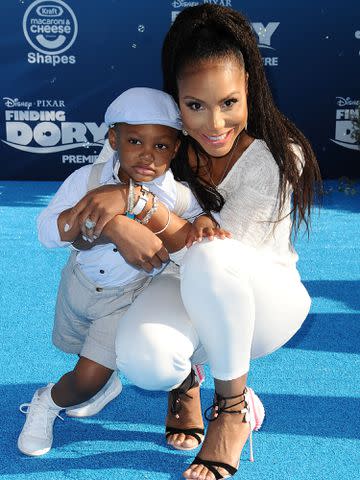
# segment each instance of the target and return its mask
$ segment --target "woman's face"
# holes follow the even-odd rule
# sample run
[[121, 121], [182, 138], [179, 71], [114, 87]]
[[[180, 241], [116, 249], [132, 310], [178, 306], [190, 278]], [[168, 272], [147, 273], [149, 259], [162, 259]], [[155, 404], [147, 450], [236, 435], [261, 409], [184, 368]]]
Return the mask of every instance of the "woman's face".
[[248, 114], [247, 105], [247, 74], [235, 57], [235, 58], [207, 60], [195, 66], [185, 67], [178, 80], [179, 103], [184, 127], [188, 132], [202, 147], [210, 156], [219, 157], [226, 155], [230, 151], [237, 136], [245, 128]]

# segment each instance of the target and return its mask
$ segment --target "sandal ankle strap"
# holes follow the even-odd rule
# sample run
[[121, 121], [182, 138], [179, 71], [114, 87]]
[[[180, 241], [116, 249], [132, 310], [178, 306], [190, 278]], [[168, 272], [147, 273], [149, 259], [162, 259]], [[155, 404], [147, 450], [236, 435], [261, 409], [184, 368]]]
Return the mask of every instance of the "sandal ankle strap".
[[[249, 414], [248, 404], [246, 398], [247, 389], [245, 388], [242, 394], [228, 397], [224, 397], [219, 394], [216, 391], [213, 404], [206, 409], [204, 413], [205, 418], [210, 422], [216, 420], [220, 414], [224, 413], [229, 414], [244, 414], [243, 423], [249, 423], [248, 413]], [[239, 410], [230, 410], [228, 409], [233, 408], [244, 403], [244, 407]], [[238, 399], [241, 398], [241, 400], [237, 402], [230, 405], [227, 401], [232, 400]], [[211, 416], [208, 415], [209, 410], [211, 412]]]
[[177, 418], [179, 418], [179, 414], [181, 410], [181, 396], [185, 396], [191, 399], [193, 398], [187, 392], [197, 384], [197, 378], [195, 373], [193, 369], [191, 369], [190, 373], [181, 385], [177, 388], [170, 391], [171, 402], [170, 409], [171, 413]]

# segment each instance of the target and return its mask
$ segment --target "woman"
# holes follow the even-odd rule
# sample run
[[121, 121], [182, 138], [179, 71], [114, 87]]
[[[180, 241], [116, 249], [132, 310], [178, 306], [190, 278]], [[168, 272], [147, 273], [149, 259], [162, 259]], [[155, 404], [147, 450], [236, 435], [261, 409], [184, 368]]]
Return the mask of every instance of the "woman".
[[[265, 355], [280, 347], [294, 335], [308, 314], [310, 300], [296, 269], [297, 256], [291, 244], [291, 230], [297, 231], [301, 222], [308, 224], [315, 184], [320, 178], [317, 162], [307, 139], [275, 106], [266, 80], [261, 57], [250, 25], [242, 15], [228, 8], [206, 4], [181, 11], [168, 33], [163, 48], [163, 70], [165, 90], [175, 98], [180, 107], [184, 127], [182, 143], [172, 167], [177, 178], [188, 182], [206, 212], [219, 212], [219, 225], [233, 233], [233, 239], [205, 241], [192, 246], [181, 261], [181, 281], [174, 276], [163, 274], [136, 300], [124, 320], [117, 343], [118, 368], [142, 388], [170, 390], [167, 425], [178, 429], [170, 431], [168, 442], [178, 448], [191, 448], [197, 445], [196, 436], [187, 434], [190, 427], [202, 427], [198, 387], [190, 373], [192, 363], [208, 361], [215, 385], [215, 397], [210, 424], [199, 455], [184, 473], [185, 478], [196, 479], [226, 478], [236, 471], [242, 449], [249, 435], [246, 381], [251, 359]], [[124, 213], [124, 194], [114, 189], [90, 194], [74, 208], [74, 219], [83, 224], [88, 217], [97, 222], [96, 235], [100, 234], [103, 225], [116, 214]], [[154, 232], [164, 229], [159, 237], [170, 252], [184, 246], [187, 233], [184, 222], [160, 207], [147, 226]], [[138, 242], [135, 250], [118, 227], [112, 238], [125, 256], [138, 265], [145, 261], [158, 265], [159, 243], [143, 245], [140, 253]], [[201, 236], [201, 218], [193, 228], [192, 239]]]

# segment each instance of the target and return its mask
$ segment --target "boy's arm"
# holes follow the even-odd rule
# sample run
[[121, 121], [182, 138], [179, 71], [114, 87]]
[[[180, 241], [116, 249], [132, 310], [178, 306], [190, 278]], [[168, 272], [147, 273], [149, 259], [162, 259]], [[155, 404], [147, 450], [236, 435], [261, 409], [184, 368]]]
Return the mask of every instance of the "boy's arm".
[[[183, 218], [190, 221], [193, 224], [189, 227], [186, 242], [186, 247], [189, 248], [195, 241], [201, 241], [204, 236], [212, 240], [215, 236], [221, 239], [232, 236], [229, 232], [219, 227], [219, 214], [215, 212], [211, 212], [211, 215], [206, 215], [192, 191], [187, 184], [176, 182], [177, 190], [177, 197], [174, 212]], [[176, 205], [186, 206], [178, 212], [176, 210]]]

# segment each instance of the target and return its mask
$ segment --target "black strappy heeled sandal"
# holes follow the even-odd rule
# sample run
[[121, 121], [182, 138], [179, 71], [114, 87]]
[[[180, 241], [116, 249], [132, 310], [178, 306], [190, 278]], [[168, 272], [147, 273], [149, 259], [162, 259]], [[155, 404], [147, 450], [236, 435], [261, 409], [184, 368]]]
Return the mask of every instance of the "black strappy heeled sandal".
[[[242, 414], [243, 418], [242, 423], [250, 423], [250, 433], [249, 437], [250, 441], [250, 461], [253, 461], [252, 435], [252, 431], [260, 428], [264, 419], [265, 413], [264, 407], [256, 394], [249, 388], [245, 388], [242, 394], [240, 395], [229, 397], [223, 397], [215, 392], [215, 401], [205, 412], [205, 418], [211, 422], [216, 420], [220, 414], [226, 413], [229, 414]], [[216, 480], [226, 479], [235, 475], [238, 469], [240, 460], [239, 461], [237, 467], [221, 462], [209, 460], [205, 460], [197, 456], [192, 463], [192, 465], [203, 465], [215, 476]], [[217, 467], [225, 469], [230, 474], [224, 476], [218, 472]], [[227, 401], [241, 398], [241, 400], [236, 403], [229, 405]], [[245, 405], [239, 410], [228, 410], [242, 404]], [[209, 411], [213, 414], [210, 418], [207, 414]]]
[[[187, 392], [198, 384], [195, 372], [192, 369], [189, 375], [179, 387], [169, 392], [170, 413], [178, 419], [180, 418], [180, 414], [182, 407], [181, 403], [184, 396], [191, 399], [192, 397]], [[203, 442], [204, 436], [204, 428], [192, 427], [194, 428], [181, 428], [166, 426], [166, 431], [165, 435], [167, 440], [169, 436], [176, 434], [182, 434], [192, 436], [199, 443], [195, 446], [191, 447], [186, 447], [171, 445], [178, 450], [192, 450], [198, 447]]]

